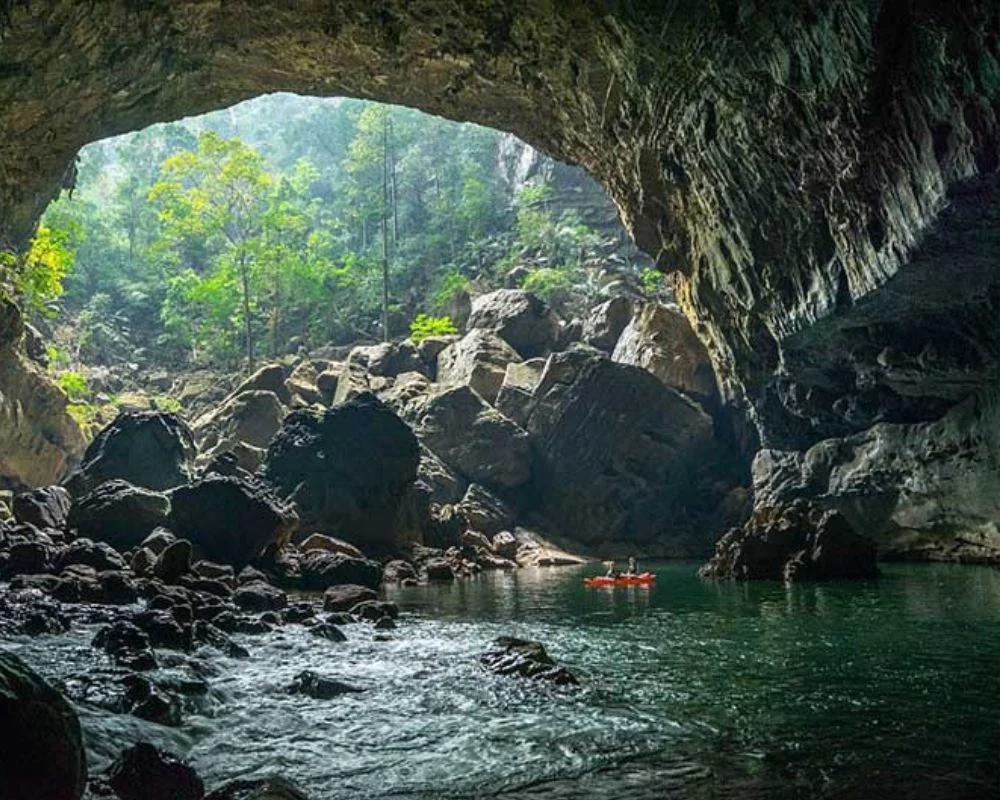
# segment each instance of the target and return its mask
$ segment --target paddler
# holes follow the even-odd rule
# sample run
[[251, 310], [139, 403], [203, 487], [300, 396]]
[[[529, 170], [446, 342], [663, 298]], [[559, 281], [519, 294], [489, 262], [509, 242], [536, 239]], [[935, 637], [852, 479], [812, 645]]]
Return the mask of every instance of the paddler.
[[615, 562], [613, 560], [605, 562], [607, 569], [605, 577], [613, 579], [616, 579], [620, 576], [616, 568]]
[[626, 575], [630, 577], [634, 577], [638, 575], [638, 569], [637, 562], [634, 556], [629, 556], [628, 561]]

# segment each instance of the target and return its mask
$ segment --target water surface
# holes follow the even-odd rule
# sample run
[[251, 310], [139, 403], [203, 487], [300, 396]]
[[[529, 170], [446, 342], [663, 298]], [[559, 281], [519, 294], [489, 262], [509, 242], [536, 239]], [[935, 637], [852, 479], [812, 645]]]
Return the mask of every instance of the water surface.
[[[388, 590], [388, 597], [404, 607], [399, 629], [383, 642], [369, 625], [347, 626], [348, 643], [315, 639], [294, 625], [261, 637], [236, 637], [252, 651], [246, 662], [211, 655], [200, 667], [212, 689], [180, 729], [172, 730], [80, 705], [93, 765], [100, 767], [131, 739], [149, 738], [190, 759], [211, 786], [228, 779], [278, 772], [294, 778], [317, 800], [348, 798], [599, 797], [662, 798], [1000, 798], [1000, 569], [943, 565], [886, 565], [880, 581], [804, 586], [714, 584], [697, 579], [694, 564], [656, 565], [659, 580], [653, 588], [585, 589], [581, 577], [594, 569], [522, 570], [449, 585]], [[558, 661], [578, 674], [584, 688], [566, 691], [482, 674], [475, 657], [502, 633], [540, 639]], [[71, 680], [108, 667], [103, 656], [87, 646], [92, 629], [63, 636], [7, 642], [50, 678]], [[322, 702], [287, 695], [283, 690], [297, 672], [308, 667], [366, 688], [365, 693]]]

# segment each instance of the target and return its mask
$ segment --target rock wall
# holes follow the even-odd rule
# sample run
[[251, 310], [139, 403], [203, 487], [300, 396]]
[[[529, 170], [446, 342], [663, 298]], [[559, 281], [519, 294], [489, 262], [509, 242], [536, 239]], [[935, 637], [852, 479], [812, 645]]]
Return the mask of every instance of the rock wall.
[[922, 0], [719, 0], [712, 2], [565, 2], [424, 0], [263, 2], [81, 3], [49, 0], [9, 6], [0, 57], [0, 244], [21, 245], [53, 193], [72, 178], [66, 169], [78, 147], [93, 139], [277, 90], [370, 97], [509, 130], [543, 150], [585, 168], [607, 188], [639, 246], [677, 276], [677, 296], [713, 360], [724, 401], [745, 416], [744, 447], [802, 451], [822, 440], [855, 436], [876, 424], [917, 425], [934, 421], [983, 385], [998, 363], [994, 315], [1000, 290], [994, 264], [1000, 241], [995, 235], [1000, 97], [1000, 8], [987, 0], [938, 3]]
[[48, 379], [43, 371], [23, 354], [24, 327], [19, 311], [12, 305], [0, 299], [0, 486], [19, 488], [50, 485], [62, 479], [79, 460], [86, 445], [85, 437], [76, 422], [67, 412], [68, 397]]

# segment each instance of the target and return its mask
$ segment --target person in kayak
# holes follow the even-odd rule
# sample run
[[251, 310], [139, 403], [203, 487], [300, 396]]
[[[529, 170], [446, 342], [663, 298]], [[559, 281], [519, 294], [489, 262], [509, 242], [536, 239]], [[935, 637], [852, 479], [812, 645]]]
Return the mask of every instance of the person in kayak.
[[617, 579], [620, 574], [616, 568], [616, 563], [612, 560], [605, 563], [607, 567], [607, 571], [605, 577], [613, 579]]
[[639, 574], [637, 562], [634, 556], [629, 556], [628, 561], [627, 570], [625, 575], [629, 577], [634, 577]]

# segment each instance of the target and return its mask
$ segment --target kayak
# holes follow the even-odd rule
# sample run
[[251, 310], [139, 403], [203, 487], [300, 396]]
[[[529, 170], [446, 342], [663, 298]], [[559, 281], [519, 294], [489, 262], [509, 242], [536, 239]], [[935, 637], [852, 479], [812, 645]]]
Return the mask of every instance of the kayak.
[[652, 584], [656, 578], [656, 574], [645, 572], [638, 575], [632, 576], [628, 576], [622, 575], [615, 578], [604, 576], [585, 578], [584, 582], [586, 586], [595, 587], [628, 586], [642, 586]]

